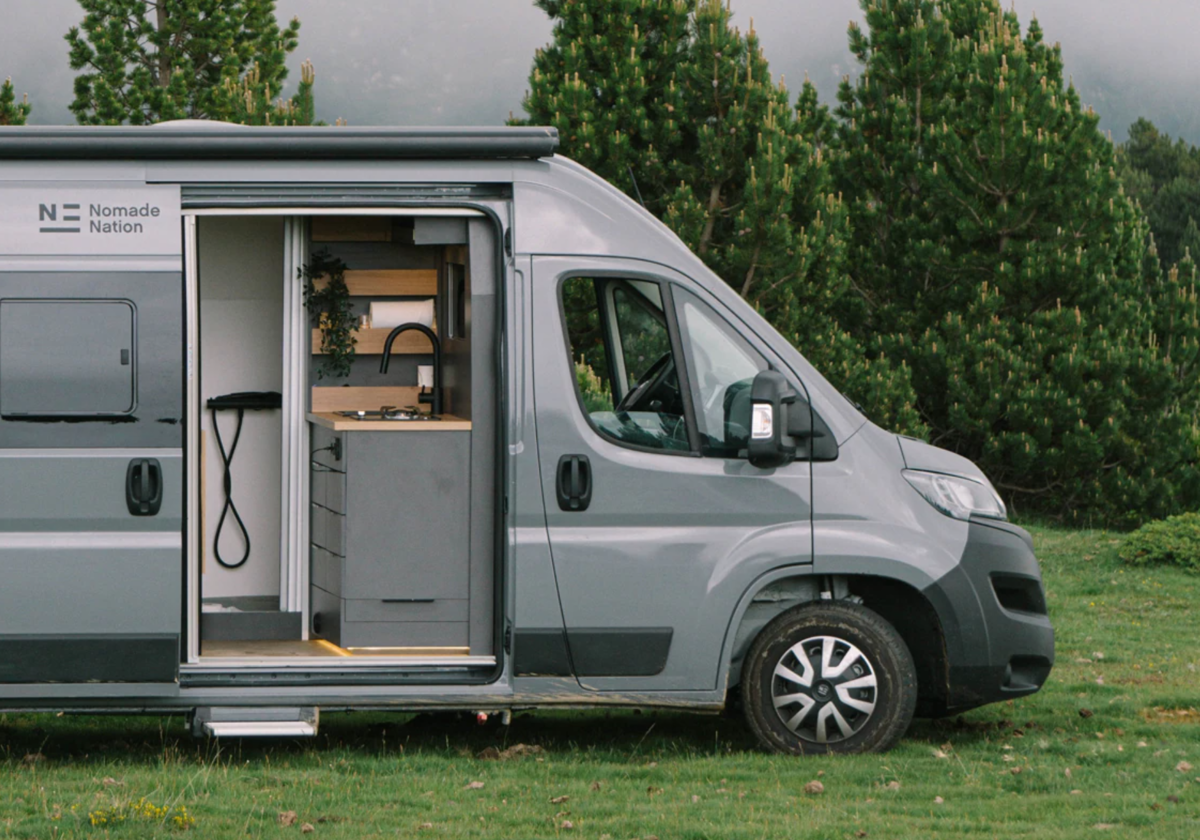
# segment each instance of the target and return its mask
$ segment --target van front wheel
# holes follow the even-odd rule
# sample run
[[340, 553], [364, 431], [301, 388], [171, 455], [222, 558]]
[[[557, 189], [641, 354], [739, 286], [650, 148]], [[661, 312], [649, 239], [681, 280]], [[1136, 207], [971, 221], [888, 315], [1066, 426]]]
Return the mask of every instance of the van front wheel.
[[917, 697], [917, 681], [911, 654], [896, 630], [875, 612], [851, 602], [820, 602], [792, 608], [769, 623], [754, 641], [744, 663], [742, 675], [743, 706], [751, 729], [768, 750], [793, 754], [882, 752], [891, 748], [905, 733], [914, 715]]

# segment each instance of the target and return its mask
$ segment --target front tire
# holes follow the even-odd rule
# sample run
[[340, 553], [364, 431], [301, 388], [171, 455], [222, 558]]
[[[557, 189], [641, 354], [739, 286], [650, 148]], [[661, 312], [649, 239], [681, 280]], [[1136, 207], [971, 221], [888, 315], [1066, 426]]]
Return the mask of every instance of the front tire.
[[875, 612], [851, 602], [819, 602], [798, 606], [782, 614], [766, 626], [752, 644], [742, 670], [742, 697], [749, 726], [764, 747], [772, 751], [793, 754], [883, 752], [895, 745], [912, 722], [917, 700], [917, 678], [910, 651], [895, 629]]

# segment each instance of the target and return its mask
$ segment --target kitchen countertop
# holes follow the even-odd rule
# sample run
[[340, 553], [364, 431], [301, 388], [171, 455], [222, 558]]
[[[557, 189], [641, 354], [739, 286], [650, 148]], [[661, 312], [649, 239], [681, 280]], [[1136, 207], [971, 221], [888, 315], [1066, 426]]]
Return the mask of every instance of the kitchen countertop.
[[472, 427], [470, 420], [448, 414], [441, 415], [442, 419], [437, 421], [421, 420], [396, 421], [380, 420], [359, 420], [342, 416], [333, 412], [307, 413], [307, 421], [338, 432], [369, 431], [470, 431]]

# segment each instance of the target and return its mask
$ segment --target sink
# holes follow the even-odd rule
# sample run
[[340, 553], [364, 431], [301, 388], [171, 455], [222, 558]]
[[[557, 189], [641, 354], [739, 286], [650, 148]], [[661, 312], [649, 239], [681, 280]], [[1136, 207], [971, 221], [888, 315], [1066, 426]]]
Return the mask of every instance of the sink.
[[337, 415], [361, 421], [371, 421], [420, 422], [439, 421], [443, 418], [437, 415], [423, 414], [416, 406], [409, 406], [402, 408], [391, 406], [383, 406], [377, 410], [337, 411]]

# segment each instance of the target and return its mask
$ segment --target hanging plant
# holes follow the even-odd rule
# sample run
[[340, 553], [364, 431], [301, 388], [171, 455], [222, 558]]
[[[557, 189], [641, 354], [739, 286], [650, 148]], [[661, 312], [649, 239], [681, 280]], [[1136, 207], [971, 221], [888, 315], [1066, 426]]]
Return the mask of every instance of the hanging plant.
[[346, 264], [340, 259], [333, 257], [326, 249], [313, 254], [309, 263], [300, 267], [298, 276], [305, 281], [304, 297], [305, 305], [314, 325], [321, 330], [321, 352], [323, 356], [317, 372], [319, 380], [327, 375], [333, 377], [345, 377], [349, 375], [355, 354], [355, 320], [351, 309], [349, 291], [345, 281]]

